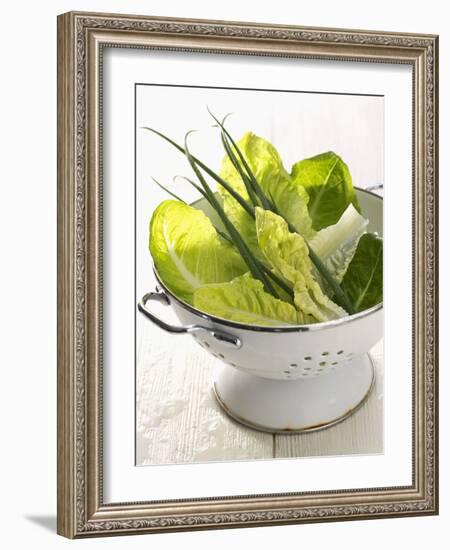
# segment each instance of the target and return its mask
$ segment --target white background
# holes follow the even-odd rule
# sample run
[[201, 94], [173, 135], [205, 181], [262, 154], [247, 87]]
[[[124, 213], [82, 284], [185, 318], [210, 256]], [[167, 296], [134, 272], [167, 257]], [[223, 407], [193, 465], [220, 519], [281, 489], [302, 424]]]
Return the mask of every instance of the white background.
[[[448, 369], [448, 345], [441, 348], [441, 465], [441, 517], [309, 525], [193, 533], [107, 539], [71, 543], [53, 535], [56, 504], [56, 350], [56, 193], [56, 14], [72, 9], [82, 9], [194, 17], [250, 20], [295, 24], [441, 33], [441, 59], [447, 59], [450, 52], [450, 38], [444, 4], [439, 1], [398, 3], [380, 0], [376, 9], [368, 10], [364, 3], [347, 1], [294, 4], [288, 0], [268, 3], [231, 1], [214, 4], [192, 0], [188, 5], [180, 1], [153, 2], [151, 6], [137, 1], [93, 1], [87, 2], [48, 2], [38, 5], [21, 1], [3, 8], [1, 113], [2, 129], [2, 189], [7, 191], [0, 202], [0, 217], [2, 241], [2, 330], [1, 365], [3, 370], [2, 397], [2, 537], [6, 548], [36, 547], [50, 549], [72, 544], [87, 546], [141, 547], [176, 548], [183, 546], [201, 548], [249, 547], [270, 548], [282, 544], [353, 549], [389, 547], [401, 540], [402, 545], [411, 549], [427, 547], [441, 548], [446, 545], [441, 540], [448, 536], [450, 518], [448, 420], [450, 412], [446, 391], [450, 384]], [[450, 135], [444, 123], [450, 117], [448, 73], [441, 71], [441, 152], [450, 149]], [[449, 247], [446, 236], [450, 233], [448, 216], [442, 215], [442, 250]], [[449, 279], [448, 256], [442, 253], [443, 282]], [[450, 200], [448, 186], [442, 185], [441, 204], [443, 210]], [[442, 307], [441, 325], [445, 330], [449, 323], [448, 308]], [[449, 166], [441, 162], [441, 181], [449, 181]], [[25, 317], [22, 304], [23, 294], [33, 295]], [[449, 303], [448, 286], [443, 284], [441, 290], [442, 304]]]

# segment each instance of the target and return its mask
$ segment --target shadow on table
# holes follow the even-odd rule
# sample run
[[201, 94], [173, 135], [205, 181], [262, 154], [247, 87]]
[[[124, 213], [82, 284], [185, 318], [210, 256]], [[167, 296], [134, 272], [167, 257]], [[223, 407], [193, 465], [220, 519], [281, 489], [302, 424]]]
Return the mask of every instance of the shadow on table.
[[40, 526], [46, 530], [51, 532], [56, 533], [56, 516], [52, 515], [29, 515], [24, 517], [25, 519]]

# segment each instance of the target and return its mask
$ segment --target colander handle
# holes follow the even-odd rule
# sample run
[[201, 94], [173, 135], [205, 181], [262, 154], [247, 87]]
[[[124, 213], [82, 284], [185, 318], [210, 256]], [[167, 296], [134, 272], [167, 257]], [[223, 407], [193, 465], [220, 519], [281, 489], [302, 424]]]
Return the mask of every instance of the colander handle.
[[146, 307], [147, 302], [152, 301], [158, 301], [164, 305], [170, 305], [167, 295], [162, 292], [150, 292], [145, 294], [137, 306], [139, 311], [148, 319], [160, 328], [172, 334], [190, 334], [200, 332], [206, 333], [210, 336], [224, 345], [238, 350], [242, 345], [241, 340], [236, 336], [220, 331], [198, 325], [175, 326], [167, 323], [158, 317]]
[[374, 192], [379, 191], [383, 191], [383, 187], [384, 187], [382, 183], [378, 183], [380, 184], [376, 184], [366, 187], [365, 190], [367, 191]]

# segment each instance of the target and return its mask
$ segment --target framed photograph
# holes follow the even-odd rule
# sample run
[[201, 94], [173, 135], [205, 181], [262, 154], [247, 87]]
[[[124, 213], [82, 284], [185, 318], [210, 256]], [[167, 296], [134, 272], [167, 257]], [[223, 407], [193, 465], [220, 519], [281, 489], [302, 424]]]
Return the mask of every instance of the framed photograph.
[[438, 510], [437, 326], [438, 150], [438, 37], [428, 35], [72, 12], [58, 17], [58, 533], [71, 538], [112, 535], [436, 514]]

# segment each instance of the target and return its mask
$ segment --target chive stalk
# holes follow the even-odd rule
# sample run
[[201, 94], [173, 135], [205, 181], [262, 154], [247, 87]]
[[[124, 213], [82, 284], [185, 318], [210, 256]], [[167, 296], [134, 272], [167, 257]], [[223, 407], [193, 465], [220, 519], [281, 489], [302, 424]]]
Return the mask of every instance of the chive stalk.
[[[287, 293], [293, 301], [294, 293], [291, 287], [284, 281], [279, 277], [268, 267], [262, 262], [255, 257], [254, 259], [262, 270], [283, 290]], [[219, 229], [215, 225], [214, 228], [219, 235], [225, 240], [234, 246], [233, 242], [229, 235]]]
[[[245, 157], [228, 131], [225, 127], [223, 121], [222, 124], [208, 108], [208, 112], [221, 128], [222, 135], [231, 142], [232, 146], [236, 151], [243, 166], [248, 176], [252, 186], [260, 201], [263, 208], [270, 211], [270, 205], [267, 199], [254, 174], [246, 160]], [[224, 116], [224, 121], [226, 118]]]
[[253, 276], [257, 279], [261, 280], [266, 290], [275, 297], [279, 298], [275, 289], [268, 279], [266, 275], [256, 261], [252, 253], [245, 243], [232, 223], [230, 222], [218, 200], [203, 176], [194, 159], [190, 153], [187, 143], [187, 139], [190, 132], [185, 136], [185, 146], [186, 156], [193, 170], [200, 182], [211, 204], [221, 219], [227, 231], [248, 267]]
[[186, 201], [185, 201], [177, 195], [171, 191], [153, 177], [152, 178], [152, 179], [157, 185], [171, 196], [177, 200], [185, 204], [187, 204]]
[[208, 197], [203, 189], [192, 180], [189, 178], [185, 176], [175, 176], [174, 179], [179, 178], [186, 180], [188, 182], [209, 202]]
[[250, 180], [243, 170], [241, 165], [238, 160], [235, 156], [223, 132], [222, 131], [221, 137], [224, 148], [231, 162], [236, 170], [240, 176], [244, 184], [250, 199], [254, 207], [260, 206], [260, 202], [259, 202]]
[[[199, 166], [210, 176], [218, 183], [227, 190], [230, 194], [244, 209], [254, 220], [255, 217], [254, 208], [245, 201], [242, 196], [238, 193], [224, 180], [219, 176], [211, 169], [197, 158], [191, 155], [191, 157], [195, 163]], [[156, 130], [147, 126], [142, 128], [152, 132], [166, 140], [181, 152], [186, 155], [185, 149], [167, 136]]]

